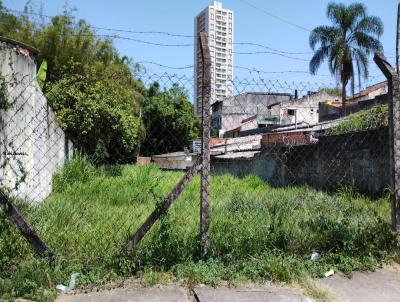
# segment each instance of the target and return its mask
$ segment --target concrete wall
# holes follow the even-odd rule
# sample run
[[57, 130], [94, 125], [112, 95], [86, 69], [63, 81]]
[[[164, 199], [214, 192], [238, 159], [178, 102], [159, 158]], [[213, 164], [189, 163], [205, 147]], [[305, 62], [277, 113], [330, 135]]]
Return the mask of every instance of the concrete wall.
[[37, 84], [36, 79], [36, 63], [33, 53], [18, 44], [11, 44], [0, 41], [0, 73], [5, 78], [8, 85], [8, 100], [13, 104], [10, 109], [0, 111], [0, 185], [4, 188], [11, 190], [12, 194], [20, 198], [35, 202], [41, 201], [51, 193], [51, 184], [52, 176], [56, 169], [62, 166], [64, 162], [72, 156], [72, 143], [67, 140], [64, 133], [57, 123], [55, 115]]
[[292, 184], [304, 185], [304, 184], [319, 188], [330, 189], [342, 184], [351, 185], [356, 185], [361, 191], [373, 194], [381, 192], [390, 185], [388, 133], [387, 128], [377, 130], [334, 136], [320, 137], [319, 143], [288, 147], [278, 143], [265, 148], [261, 154], [257, 155], [251, 160], [238, 160], [232, 161], [214, 160], [212, 164], [214, 173], [230, 173], [241, 177], [251, 174], [255, 174], [275, 186], [284, 186]]

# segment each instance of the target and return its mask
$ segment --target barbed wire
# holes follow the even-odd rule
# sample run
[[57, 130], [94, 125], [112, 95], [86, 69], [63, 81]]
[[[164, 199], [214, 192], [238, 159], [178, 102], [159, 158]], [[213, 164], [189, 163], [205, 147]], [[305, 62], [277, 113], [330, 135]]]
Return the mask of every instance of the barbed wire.
[[190, 65], [178, 67], [163, 65], [163, 64], [151, 61], [139, 61], [134, 63], [141, 64], [148, 64], [157, 66], [168, 69], [181, 70], [194, 68], [194, 65]]
[[[245, 70], [252, 72], [267, 74], [278, 74], [291, 73], [306, 74], [311, 75], [309, 71], [292, 70], [280, 71], [266, 71], [257, 69], [253, 67], [253, 68], [246, 67], [242, 66], [235, 65], [232, 67]], [[328, 75], [323, 74], [319, 75], [318, 76], [330, 77], [332, 75]]]

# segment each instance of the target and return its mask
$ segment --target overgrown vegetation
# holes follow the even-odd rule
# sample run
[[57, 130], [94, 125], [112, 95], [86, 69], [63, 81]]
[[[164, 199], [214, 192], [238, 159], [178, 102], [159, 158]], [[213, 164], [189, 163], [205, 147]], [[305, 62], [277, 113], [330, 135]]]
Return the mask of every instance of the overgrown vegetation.
[[[95, 168], [85, 158], [79, 157], [71, 162], [54, 177], [54, 193], [43, 203], [34, 207], [25, 206], [23, 210], [47, 242], [58, 253], [54, 268], [35, 257], [26, 243], [1, 213], [0, 227], [2, 235], [0, 239], [0, 298], [7, 299], [22, 297], [44, 302], [54, 296], [56, 283], [68, 281], [70, 273], [79, 272], [78, 282], [81, 287], [90, 284], [103, 284], [111, 279], [135, 275], [150, 283], [168, 282], [178, 280], [190, 285], [201, 282], [217, 286], [223, 279], [233, 283], [248, 281], [304, 282], [310, 276], [321, 276], [331, 268], [350, 274], [354, 270], [369, 270], [394, 257], [399, 260], [398, 246], [390, 226], [390, 197], [371, 200], [351, 190], [344, 190], [332, 195], [305, 187], [294, 187], [282, 189], [272, 188], [257, 177], [251, 176], [241, 179], [228, 175], [212, 176], [211, 189], [212, 198], [211, 253], [208, 262], [198, 262], [197, 251], [199, 178], [195, 178], [172, 207], [169, 212], [142, 241], [137, 251], [128, 255], [120, 252], [123, 244], [181, 177], [182, 173], [161, 171], [153, 166], [120, 166]], [[321, 255], [316, 261], [310, 261], [310, 254], [315, 251]]]
[[359, 112], [349, 115], [348, 119], [342, 122], [337, 126], [327, 131], [327, 135], [335, 135], [361, 131], [377, 129], [383, 127], [388, 126], [388, 105], [378, 105], [369, 109], [363, 110]]
[[194, 115], [194, 108], [188, 100], [187, 92], [176, 84], [166, 91], [161, 91], [158, 83], [154, 83], [149, 89], [148, 94], [148, 98], [145, 99], [143, 109], [143, 118], [146, 130], [146, 139], [143, 144], [141, 149], [141, 153], [146, 155], [161, 154], [166, 152], [181, 151], [186, 146], [189, 141], [199, 137], [200, 131], [200, 120]]
[[57, 82], [56, 86], [47, 95], [49, 100], [56, 112], [60, 125], [79, 150], [90, 157], [93, 161], [102, 163], [127, 162], [133, 162], [138, 152], [139, 145], [144, 136], [144, 130], [139, 115], [140, 105], [143, 95], [133, 89], [126, 89], [129, 83], [117, 84], [108, 79], [100, 79], [93, 71], [84, 76], [74, 75]]
[[9, 109], [11, 104], [10, 103], [7, 96], [8, 93], [7, 84], [4, 76], [0, 75], [0, 110], [5, 110]]
[[[156, 82], [147, 89], [140, 80], [134, 76], [134, 72], [144, 68], [134, 63], [133, 59], [121, 55], [114, 46], [112, 40], [98, 36], [85, 20], [76, 20], [71, 9], [66, 8], [62, 15], [55, 16], [46, 24], [24, 14], [17, 16], [9, 12], [0, 2], [0, 35], [32, 45], [39, 50], [38, 67], [44, 62], [43, 71], [39, 73], [40, 85], [54, 109], [61, 126], [73, 142], [76, 148], [87, 155], [97, 164], [134, 162], [141, 146], [144, 154], [181, 150], [191, 139], [199, 137], [199, 121], [195, 114], [186, 91], [176, 84], [163, 91]], [[0, 77], [0, 109], [4, 102], [2, 97], [4, 85]], [[42, 73], [46, 66], [46, 76]], [[31, 11], [28, 2], [27, 12]]]

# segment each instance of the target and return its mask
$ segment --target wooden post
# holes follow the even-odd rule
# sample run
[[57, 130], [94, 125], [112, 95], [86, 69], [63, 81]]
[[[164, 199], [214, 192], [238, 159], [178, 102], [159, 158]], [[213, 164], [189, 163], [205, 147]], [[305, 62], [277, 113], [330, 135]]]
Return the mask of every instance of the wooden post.
[[396, 42], [396, 70], [398, 75], [400, 75], [400, 3], [398, 4], [397, 21], [397, 25]]
[[54, 258], [53, 252], [49, 249], [41, 238], [31, 225], [13, 204], [9, 199], [4, 193], [0, 193], [0, 203], [3, 207], [6, 215], [15, 225], [21, 233], [31, 245], [37, 254], [42, 257], [47, 257], [52, 262]]
[[186, 186], [197, 173], [201, 167], [201, 160], [199, 157], [196, 162], [186, 173], [174, 188], [168, 195], [160, 205], [155, 209], [141, 226], [135, 233], [132, 237], [132, 239], [127, 242], [125, 246], [125, 251], [129, 251], [135, 248], [138, 244], [151, 228], [158, 219], [164, 214], [165, 214], [174, 201], [175, 201]]
[[392, 203], [392, 224], [395, 231], [400, 235], [400, 81], [397, 73], [387, 61], [383, 54], [377, 53], [373, 59], [388, 80], [389, 118], [389, 134], [390, 156], [390, 171], [391, 175], [393, 192]]
[[200, 257], [204, 260], [208, 257], [209, 245], [209, 227], [210, 223], [209, 206], [209, 194], [210, 172], [210, 113], [211, 91], [211, 59], [206, 33], [202, 32], [199, 34], [198, 41], [200, 46], [202, 61], [202, 138], [202, 151], [201, 155], [202, 161], [201, 186], [200, 217]]

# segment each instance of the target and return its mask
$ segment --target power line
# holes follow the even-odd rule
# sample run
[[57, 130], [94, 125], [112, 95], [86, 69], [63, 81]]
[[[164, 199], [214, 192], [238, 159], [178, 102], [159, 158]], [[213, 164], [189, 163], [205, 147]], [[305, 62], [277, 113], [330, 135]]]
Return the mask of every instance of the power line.
[[[93, 36], [105, 38], [114, 39], [126, 40], [144, 44], [156, 46], [165, 47], [190, 47], [194, 45], [194, 44], [189, 43], [183, 44], [166, 44], [162, 43], [154, 42], [138, 39], [128, 37], [117, 35], [107, 35], [97, 34], [93, 34]], [[79, 34], [76, 36], [80, 36]]]
[[280, 56], [286, 58], [299, 61], [308, 62], [310, 61], [307, 59], [300, 58], [294, 57], [279, 53], [267, 51], [249, 52], [238, 52], [234, 51], [233, 53], [235, 54], [244, 55], [250, 55], [267, 54], [271, 54]]
[[[162, 31], [140, 31], [128, 30], [116, 28], [112, 28], [100, 27], [87, 24], [89, 25], [87, 26], [93, 29], [109, 31], [120, 32], [135, 34], [156, 34], [169, 36], [176, 37], [190, 38], [194, 38], [194, 36], [193, 35], [189, 35], [170, 33]], [[52, 16], [38, 13], [30, 12], [26, 12], [15, 10], [6, 10], [9, 12], [20, 14], [31, 15], [48, 18], [51, 19], [55, 17], [56, 16]], [[73, 24], [77, 25], [77, 22]]]
[[[272, 51], [239, 52], [233, 52], [234, 54], [245, 55], [270, 54], [276, 55], [290, 59], [307, 62], [310, 60], [301, 58], [289, 56], [287, 55], [300, 55], [311, 54], [314, 52], [292, 52], [282, 51], [262, 44], [247, 42], [234, 42], [233, 45], [244, 45], [255, 46], [270, 50]], [[93, 34], [93, 36], [102, 38], [126, 40], [144, 44], [162, 47], [191, 47], [195, 45], [193, 43], [169, 44], [148, 41], [119, 35], [99, 34]], [[102, 27], [94, 26], [87, 24], [88, 27], [93, 29], [128, 33], [133, 34], [156, 34], [168, 36], [188, 38], [193, 38], [196, 36], [171, 33], [162, 31], [139, 31]], [[244, 0], [239, 0], [242, 2], [272, 17], [288, 24], [309, 32], [312, 32], [306, 28], [284, 19], [254, 5]], [[272, 72], [257, 70], [258, 69], [239, 66], [233, 66], [236, 68], [247, 70], [253, 72], [268, 74], [280, 74], [291, 73], [306, 74], [310, 75], [310, 73], [306, 71], [278, 71], [280, 72], [272, 71]], [[193, 68], [195, 66], [191, 65], [177, 67], [167, 66], [159, 63], [148, 61], [142, 61], [138, 63], [155, 65], [161, 67], [169, 69], [181, 70]], [[30, 12], [31, 13], [14, 10], [7, 10], [10, 12], [21, 14], [38, 16], [52, 19], [55, 16], [52, 16]], [[90, 36], [92, 35], [78, 34], [71, 34], [77, 36]], [[317, 75], [320, 76], [331, 76], [329, 75]], [[78, 23], [74, 23], [75, 25], [79, 25]], [[392, 56], [387, 58], [393, 58]]]
[[302, 26], [287, 20], [276, 15], [264, 9], [254, 5], [245, 0], [238, 0], [241, 2], [248, 6], [249, 6], [265, 14], [282, 22], [307, 32], [311, 32], [311, 30]]
[[246, 45], [255, 46], [267, 49], [272, 51], [281, 53], [285, 54], [294, 55], [298, 55], [311, 54], [314, 52], [290, 52], [278, 50], [265, 45], [260, 44], [256, 43], [246, 42], [235, 42], [232, 44], [237, 45]]
[[[114, 39], [126, 40], [144, 44], [162, 47], [191, 47], [195, 45], [190, 43], [182, 44], [167, 44], [155, 42], [148, 41], [140, 39], [133, 38], [117, 35], [111, 35], [93, 34], [93, 36], [105, 38]], [[280, 53], [271, 51], [257, 51], [255, 52], [233, 52], [234, 54], [245, 55], [269, 54], [276, 55], [286, 58], [300, 61], [304, 61], [308, 62], [310, 60], [289, 56], [284, 53]], [[245, 44], [254, 44], [252, 43], [241, 43], [242, 45]]]
[[[114, 28], [110, 28], [95, 26], [88, 24], [86, 25], [94, 30], [103, 30], [108, 31], [121, 32], [133, 34], [155, 34], [176, 37], [191, 38], [195, 38], [195, 35], [190, 35], [171, 33], [163, 31], [141, 31], [129, 30]], [[195, 45], [191, 43], [179, 44], [169, 44], [157, 43], [149, 41], [127, 37], [119, 35], [105, 34], [95, 34], [99, 37], [119, 39], [127, 40], [131, 40], [136, 42], [141, 43], [158, 46], [171, 47], [188, 47]], [[299, 55], [310, 54], [313, 52], [290, 52], [276, 49], [269, 46], [257, 43], [249, 42], [234, 42], [233, 45], [242, 45], [255, 46], [266, 49], [271, 50], [272, 52], [285, 54], [292, 55]], [[19, 10], [7, 10], [10, 12], [18, 14], [38, 16], [47, 18], [51, 19], [55, 17], [38, 13], [18, 11]], [[75, 21], [73, 24], [78, 25]]]

